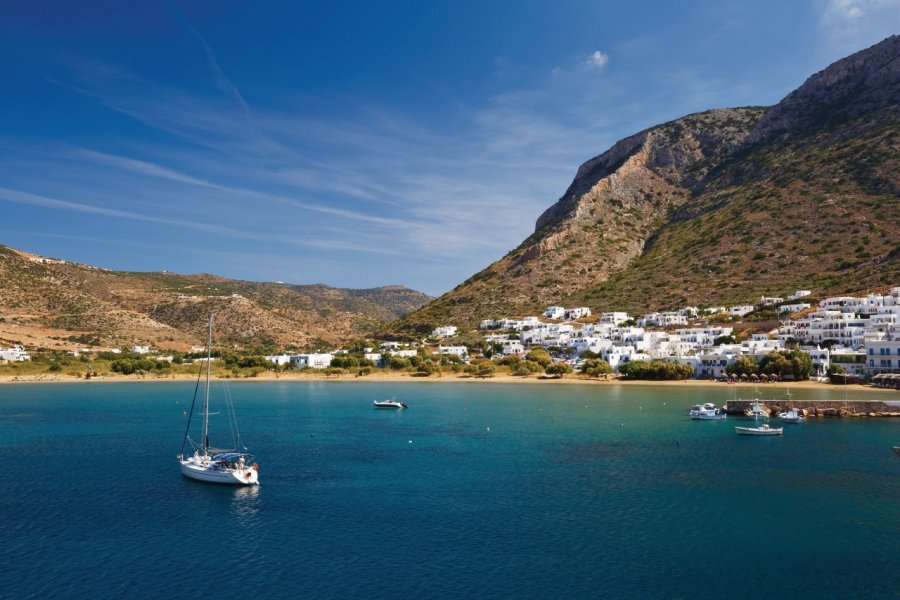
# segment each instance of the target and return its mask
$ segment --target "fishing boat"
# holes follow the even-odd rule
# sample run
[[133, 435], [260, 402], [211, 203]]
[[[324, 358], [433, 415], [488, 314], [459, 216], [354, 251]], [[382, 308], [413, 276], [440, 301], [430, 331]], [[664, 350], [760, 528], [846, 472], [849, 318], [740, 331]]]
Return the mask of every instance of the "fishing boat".
[[409, 407], [404, 403], [393, 399], [377, 401], [374, 401], [374, 407], [378, 408], [405, 409]]
[[757, 389], [753, 400], [744, 412], [745, 416], [752, 417], [755, 419], [762, 417], [763, 418], [768, 418], [772, 411], [762, 403], [759, 398], [759, 393]]
[[778, 413], [778, 418], [787, 423], [801, 423], [806, 420], [804, 414], [796, 408], [792, 408], [786, 411]]
[[689, 412], [689, 415], [692, 420], [716, 420], [725, 419], [727, 415], [724, 411], [717, 407], [712, 403], [706, 403], [701, 405], [694, 405]]
[[762, 436], [783, 435], [783, 428], [772, 428], [767, 424], [763, 424], [757, 427], [745, 427], [735, 426], [735, 432], [739, 435], [751, 435]]
[[[191, 425], [203, 370], [199, 372], [180, 454], [178, 458], [182, 474], [187, 477], [204, 482], [237, 485], [259, 485], [258, 464], [254, 462], [253, 456], [244, 452], [247, 448], [243, 446], [237, 426], [233, 405], [227, 392], [225, 401], [232, 437], [232, 448], [215, 448], [210, 446], [209, 437], [209, 403], [212, 331], [213, 319], [210, 315], [207, 348], [206, 371], [202, 414], [202, 433], [199, 444], [190, 437]], [[189, 443], [193, 449], [193, 455], [185, 456], [185, 449]]]

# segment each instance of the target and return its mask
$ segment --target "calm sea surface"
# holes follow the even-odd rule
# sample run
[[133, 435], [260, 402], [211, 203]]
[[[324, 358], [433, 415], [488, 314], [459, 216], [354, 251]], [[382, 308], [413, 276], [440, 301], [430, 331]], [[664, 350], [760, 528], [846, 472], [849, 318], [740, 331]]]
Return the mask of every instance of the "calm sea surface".
[[[390, 383], [235, 383], [230, 386], [245, 443], [258, 458], [262, 485], [257, 488], [219, 487], [182, 478], [176, 463], [194, 383], [10, 385], [0, 387], [0, 438], [5, 474], [0, 503], [0, 597], [147, 598], [279, 597], [288, 598], [708, 598], [896, 598], [900, 590], [900, 460], [889, 448], [900, 443], [900, 420], [830, 420], [787, 426], [782, 438], [738, 438], [732, 429], [744, 419], [694, 423], [685, 416], [691, 403], [728, 400], [732, 387], [688, 387]], [[405, 411], [373, 410], [372, 400], [394, 396], [411, 406]], [[843, 397], [842, 391], [794, 391], [795, 399]], [[784, 388], [762, 387], [763, 397], [781, 396]], [[214, 433], [210, 441], [227, 444], [230, 437]]]

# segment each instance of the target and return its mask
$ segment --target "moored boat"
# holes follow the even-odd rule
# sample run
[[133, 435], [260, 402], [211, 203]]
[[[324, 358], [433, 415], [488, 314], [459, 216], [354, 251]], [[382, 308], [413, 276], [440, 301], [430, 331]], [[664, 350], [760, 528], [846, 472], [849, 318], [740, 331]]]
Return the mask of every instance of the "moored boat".
[[724, 411], [717, 407], [712, 403], [706, 403], [702, 405], [694, 405], [689, 412], [689, 415], [692, 420], [716, 420], [725, 419], [727, 415]]
[[755, 398], [744, 412], [745, 416], [756, 418], [767, 418], [771, 415], [771, 410], [757, 398]]
[[788, 410], [778, 414], [779, 419], [787, 423], [801, 423], [805, 421], [805, 417], [802, 412], [795, 408], [792, 408]]
[[373, 402], [375, 408], [383, 408], [402, 409], [409, 408], [405, 403], [398, 401], [394, 399], [389, 400], [383, 400], [379, 401], [377, 400]]
[[[209, 389], [211, 354], [212, 316], [210, 316], [207, 348], [206, 375], [202, 417], [202, 431], [200, 443], [196, 443], [190, 436], [191, 420], [193, 416], [199, 382], [202, 372], [198, 376], [198, 384], [195, 390], [183, 441], [181, 454], [178, 458], [182, 475], [196, 480], [213, 483], [236, 485], [258, 485], [258, 467], [252, 455], [240, 451], [246, 449], [241, 441], [232, 404], [226, 395], [226, 402], [233, 439], [234, 449], [216, 449], [209, 446]], [[185, 447], [189, 442], [194, 448], [194, 454], [185, 458]]]
[[745, 427], [735, 426], [735, 432], [739, 435], [755, 435], [760, 436], [783, 435], [783, 428], [772, 428], [767, 424], [763, 424], [758, 427]]

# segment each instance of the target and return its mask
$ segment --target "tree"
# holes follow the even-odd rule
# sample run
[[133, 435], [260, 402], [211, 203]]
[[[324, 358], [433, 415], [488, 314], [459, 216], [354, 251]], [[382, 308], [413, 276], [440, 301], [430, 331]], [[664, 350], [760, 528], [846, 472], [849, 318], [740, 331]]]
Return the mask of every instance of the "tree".
[[840, 365], [833, 364], [828, 367], [827, 374], [830, 383], [844, 383], [846, 376], [846, 372], [844, 368]]
[[726, 344], [733, 344], [737, 343], [736, 338], [732, 335], [726, 335], [715, 338], [714, 342], [714, 346]]
[[551, 375], [557, 378], [561, 378], [563, 375], [572, 373], [573, 371], [572, 367], [566, 363], [555, 363], [546, 368], [545, 372], [549, 375]]
[[406, 358], [397, 356], [391, 356], [388, 365], [391, 369], [396, 370], [403, 370], [409, 368], [411, 365], [410, 361]]
[[496, 367], [491, 361], [487, 361], [478, 365], [478, 370], [475, 375], [480, 378], [492, 377], [496, 371]]
[[655, 360], [649, 361], [637, 360], [625, 363], [619, 367], [619, 372], [631, 379], [670, 380], [677, 380], [686, 379], [692, 375], [694, 371], [689, 365], [663, 360]]
[[774, 351], [764, 357], [760, 363], [760, 367], [763, 372], [769, 374], [776, 374], [783, 379], [788, 375], [796, 381], [809, 379], [809, 377], [812, 372], [812, 361], [809, 354], [798, 349], [788, 350]]
[[726, 366], [725, 370], [727, 374], [735, 376], [748, 375], [759, 373], [760, 367], [758, 363], [750, 356], [739, 356], [734, 362]]
[[435, 369], [432, 362], [429, 361], [420, 363], [416, 369], [416, 372], [424, 376], [428, 376], [435, 372]]
[[525, 356], [526, 360], [535, 362], [539, 364], [544, 368], [548, 367], [552, 362], [549, 352], [546, 349], [539, 347], [530, 350]]
[[609, 363], [599, 358], [592, 358], [585, 361], [581, 368], [582, 373], [591, 377], [598, 377], [602, 375], [608, 375], [613, 373], [613, 370]]

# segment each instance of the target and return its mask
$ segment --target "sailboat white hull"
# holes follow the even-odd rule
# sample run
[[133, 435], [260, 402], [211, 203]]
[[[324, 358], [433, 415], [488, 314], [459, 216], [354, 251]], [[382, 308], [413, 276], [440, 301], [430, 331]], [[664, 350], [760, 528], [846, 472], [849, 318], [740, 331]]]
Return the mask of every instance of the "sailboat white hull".
[[258, 485], [258, 471], [249, 467], [241, 469], [231, 469], [220, 466], [216, 463], [210, 464], [198, 464], [191, 459], [179, 460], [183, 475], [200, 481], [232, 485]]

